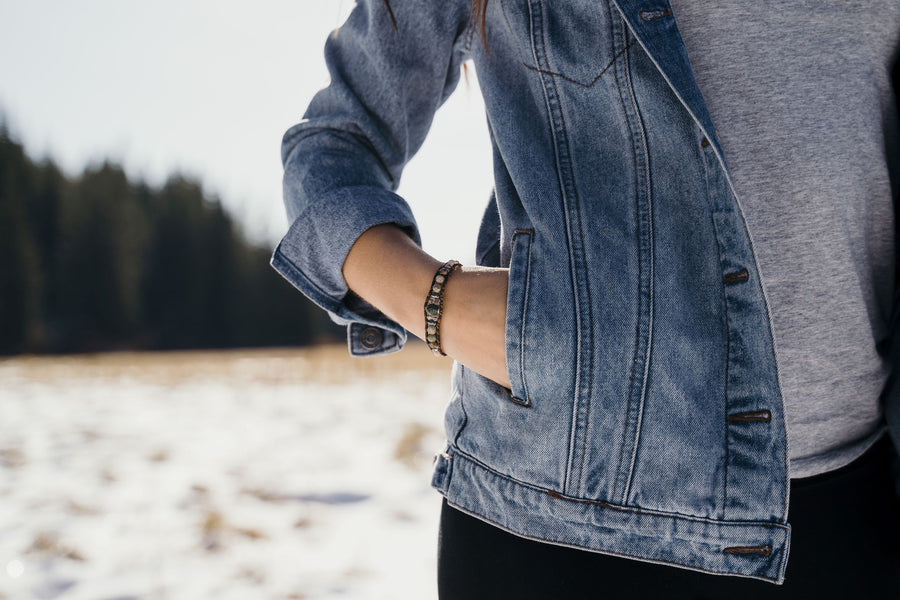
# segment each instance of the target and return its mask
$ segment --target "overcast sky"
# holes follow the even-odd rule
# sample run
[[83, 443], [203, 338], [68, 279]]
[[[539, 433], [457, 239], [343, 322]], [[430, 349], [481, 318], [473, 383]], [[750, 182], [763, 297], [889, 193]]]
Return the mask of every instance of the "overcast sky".
[[[254, 239], [273, 245], [288, 229], [281, 196], [280, 139], [286, 129], [299, 120], [311, 96], [328, 81], [322, 55], [324, 40], [352, 8], [353, 0], [277, 0], [237, 1], [163, 0], [140, 2], [125, 0], [0, 0], [0, 108], [32, 157], [52, 156], [70, 175], [105, 157], [124, 164], [129, 175], [158, 185], [175, 170], [194, 175], [232, 211]], [[411, 204], [422, 230], [425, 248], [442, 260], [457, 258], [471, 264], [477, 224], [491, 187], [490, 149], [476, 81], [467, 88], [463, 83], [438, 114], [424, 147], [407, 168], [399, 191]], [[454, 208], [452, 220], [446, 223], [448, 205]]]

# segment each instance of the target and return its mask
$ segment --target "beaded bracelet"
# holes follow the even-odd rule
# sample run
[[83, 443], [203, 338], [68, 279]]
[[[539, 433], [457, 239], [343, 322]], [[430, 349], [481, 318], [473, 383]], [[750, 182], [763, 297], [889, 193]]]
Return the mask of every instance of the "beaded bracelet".
[[446, 283], [453, 271], [461, 268], [461, 263], [455, 260], [450, 260], [443, 264], [436, 272], [425, 302], [424, 309], [426, 328], [426, 341], [429, 347], [436, 356], [446, 356], [441, 347], [440, 334], [440, 324], [443, 306], [443, 296]]

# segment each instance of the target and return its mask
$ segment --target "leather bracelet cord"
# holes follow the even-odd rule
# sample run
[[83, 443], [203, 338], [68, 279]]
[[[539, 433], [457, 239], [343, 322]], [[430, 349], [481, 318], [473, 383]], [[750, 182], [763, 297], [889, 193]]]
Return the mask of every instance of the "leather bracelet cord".
[[446, 356], [442, 349], [440, 337], [440, 324], [443, 307], [443, 297], [446, 283], [453, 271], [461, 268], [461, 263], [455, 260], [449, 260], [437, 270], [426, 298], [424, 308], [426, 332], [426, 341], [429, 347], [436, 356]]

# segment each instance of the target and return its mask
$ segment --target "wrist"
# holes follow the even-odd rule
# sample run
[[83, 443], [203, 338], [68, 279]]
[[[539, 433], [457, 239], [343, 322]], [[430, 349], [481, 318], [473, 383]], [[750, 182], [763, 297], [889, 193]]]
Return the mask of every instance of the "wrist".
[[390, 223], [373, 227], [365, 231], [352, 246], [343, 265], [342, 272], [349, 289], [417, 336], [424, 337], [423, 303], [435, 272], [442, 263], [425, 252], [400, 228]]
[[441, 342], [441, 324], [445, 290], [452, 274], [461, 268], [461, 264], [455, 260], [449, 260], [439, 267], [434, 276], [424, 304], [425, 330], [425, 339], [428, 346], [436, 356], [445, 356]]

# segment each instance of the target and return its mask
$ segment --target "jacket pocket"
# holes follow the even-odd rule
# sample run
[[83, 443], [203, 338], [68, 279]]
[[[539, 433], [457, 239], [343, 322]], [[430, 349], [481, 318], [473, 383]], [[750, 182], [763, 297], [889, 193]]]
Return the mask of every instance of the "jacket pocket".
[[528, 391], [525, 372], [525, 341], [531, 272], [531, 253], [533, 229], [518, 229], [513, 235], [509, 274], [509, 281], [505, 327], [505, 346], [507, 370], [510, 383], [510, 400], [524, 406], [531, 406], [531, 398]]
[[[614, 47], [612, 38], [610, 21], [612, 14], [608, 4], [597, 0], [567, 0], [563, 2], [546, 2], [538, 0], [529, 0], [527, 23], [532, 45], [538, 51], [534, 54], [527, 54], [524, 61], [526, 68], [584, 88], [592, 88], [604, 75], [623, 49]], [[533, 57], [541, 57], [539, 62], [534, 62]]]

